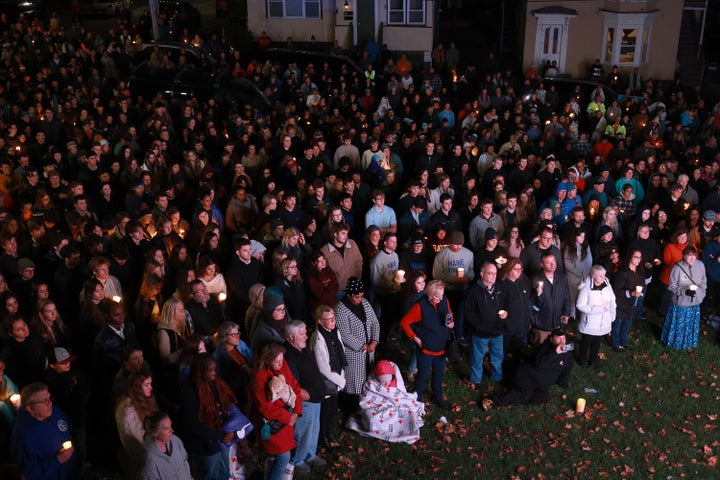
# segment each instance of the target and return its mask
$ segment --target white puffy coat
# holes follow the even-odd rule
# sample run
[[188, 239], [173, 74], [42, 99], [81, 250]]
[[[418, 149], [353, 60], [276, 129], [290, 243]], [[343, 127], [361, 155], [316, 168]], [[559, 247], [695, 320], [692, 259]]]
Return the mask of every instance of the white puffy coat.
[[577, 310], [580, 311], [578, 329], [580, 333], [597, 336], [601, 336], [610, 333], [612, 327], [612, 323], [616, 317], [616, 299], [612, 288], [608, 280], [605, 280], [604, 287], [600, 290], [592, 290], [593, 282], [592, 277], [587, 277], [581, 284], [578, 293], [576, 305]]

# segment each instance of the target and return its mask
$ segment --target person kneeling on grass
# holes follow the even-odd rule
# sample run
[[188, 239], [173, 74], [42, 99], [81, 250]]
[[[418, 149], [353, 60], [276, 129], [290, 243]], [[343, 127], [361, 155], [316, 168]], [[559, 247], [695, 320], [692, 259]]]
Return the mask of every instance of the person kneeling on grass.
[[488, 410], [494, 406], [525, 405], [535, 405], [547, 403], [550, 399], [550, 387], [555, 384], [568, 389], [573, 360], [571, 351], [566, 344], [565, 330], [557, 327], [551, 334], [535, 351], [531, 362], [520, 366], [515, 375], [512, 390], [483, 399], [482, 404], [483, 409]]

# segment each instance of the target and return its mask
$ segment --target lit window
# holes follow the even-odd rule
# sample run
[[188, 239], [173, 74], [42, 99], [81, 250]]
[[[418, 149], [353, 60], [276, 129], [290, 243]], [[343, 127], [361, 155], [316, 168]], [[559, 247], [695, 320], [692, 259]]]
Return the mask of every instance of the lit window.
[[648, 46], [653, 24], [654, 13], [623, 13], [603, 12], [605, 16], [605, 30], [603, 50], [605, 63], [623, 66], [638, 66], [648, 61]]
[[275, 18], [320, 18], [321, 7], [320, 0], [268, 0], [268, 17]]
[[389, 0], [388, 5], [388, 24], [400, 24], [421, 25], [425, 24], [425, 0]]

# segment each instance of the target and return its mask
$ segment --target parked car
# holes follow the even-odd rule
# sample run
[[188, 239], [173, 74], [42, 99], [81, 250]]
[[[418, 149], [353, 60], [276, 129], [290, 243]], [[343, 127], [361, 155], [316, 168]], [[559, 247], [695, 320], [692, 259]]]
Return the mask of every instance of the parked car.
[[177, 69], [152, 68], [145, 62], [133, 70], [128, 85], [133, 96], [141, 96], [147, 99], [152, 98], [159, 92], [169, 98], [197, 98], [202, 101], [212, 98], [221, 105], [233, 105], [237, 106], [249, 104], [260, 111], [265, 112], [271, 109], [271, 104], [267, 98], [253, 82], [244, 78], [235, 78], [230, 75], [230, 67], [226, 65], [209, 68], [193, 64], [189, 64]]
[[587, 105], [590, 101], [594, 100], [594, 93], [598, 87], [602, 88], [605, 98], [605, 104], [608, 105], [614, 100], [618, 100], [620, 96], [616, 91], [603, 84], [586, 80], [559, 77], [547, 78], [544, 81], [545, 89], [549, 90], [551, 85], [555, 85], [555, 87], [560, 99], [560, 104], [562, 105], [570, 101], [570, 96], [579, 97], [575, 86], [579, 86], [579, 95], [584, 105]]
[[160, 49], [163, 53], [169, 53], [175, 64], [181, 55], [185, 55], [188, 62], [198, 65], [202, 65], [206, 64], [215, 65], [218, 61], [213, 55], [203, 48], [192, 45], [184, 42], [174, 41], [152, 41], [143, 44], [140, 51], [136, 52], [133, 57], [133, 62], [136, 66], [149, 59], [151, 54], [156, 47]]
[[45, 4], [42, 0], [0, 0], [0, 12], [7, 13], [11, 21], [15, 21], [20, 13], [30, 16], [38, 16], [42, 18], [48, 18], [48, 13]]
[[116, 16], [122, 11], [129, 8], [129, 4], [128, 0], [93, 0], [92, 5], [92, 11], [96, 14]]

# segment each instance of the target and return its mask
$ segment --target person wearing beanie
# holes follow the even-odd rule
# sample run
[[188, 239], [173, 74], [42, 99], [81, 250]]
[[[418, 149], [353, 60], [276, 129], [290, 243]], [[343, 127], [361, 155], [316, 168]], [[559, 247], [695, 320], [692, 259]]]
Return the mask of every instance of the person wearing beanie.
[[371, 304], [364, 297], [364, 286], [362, 280], [358, 277], [350, 277], [347, 281], [345, 290], [346, 294], [335, 306], [336, 325], [344, 346], [344, 351], [347, 362], [345, 373], [346, 382], [339, 399], [341, 408], [345, 414], [349, 414], [357, 409], [359, 396], [365, 381], [368, 367], [374, 364], [375, 352], [380, 336], [380, 323]]
[[508, 251], [503, 247], [499, 245], [499, 239], [496, 230], [493, 228], [488, 228], [485, 232], [485, 236], [484, 247], [474, 253], [474, 271], [478, 273], [484, 263], [492, 263], [496, 265], [499, 272], [507, 262], [509, 258]]
[[455, 312], [454, 319], [455, 326], [454, 330], [460, 344], [465, 347], [469, 344], [464, 336], [464, 294], [468, 285], [475, 278], [474, 265], [474, 253], [464, 246], [464, 234], [459, 231], [454, 231], [448, 235], [449, 246], [437, 254], [433, 263], [433, 278], [444, 281], [446, 287], [445, 292]]
[[263, 298], [262, 314], [261, 321], [253, 333], [250, 346], [256, 359], [258, 358], [264, 347], [270, 343], [277, 343], [281, 345], [285, 344], [284, 333], [284, 329], [289, 320], [283, 298], [276, 293], [266, 289]]

